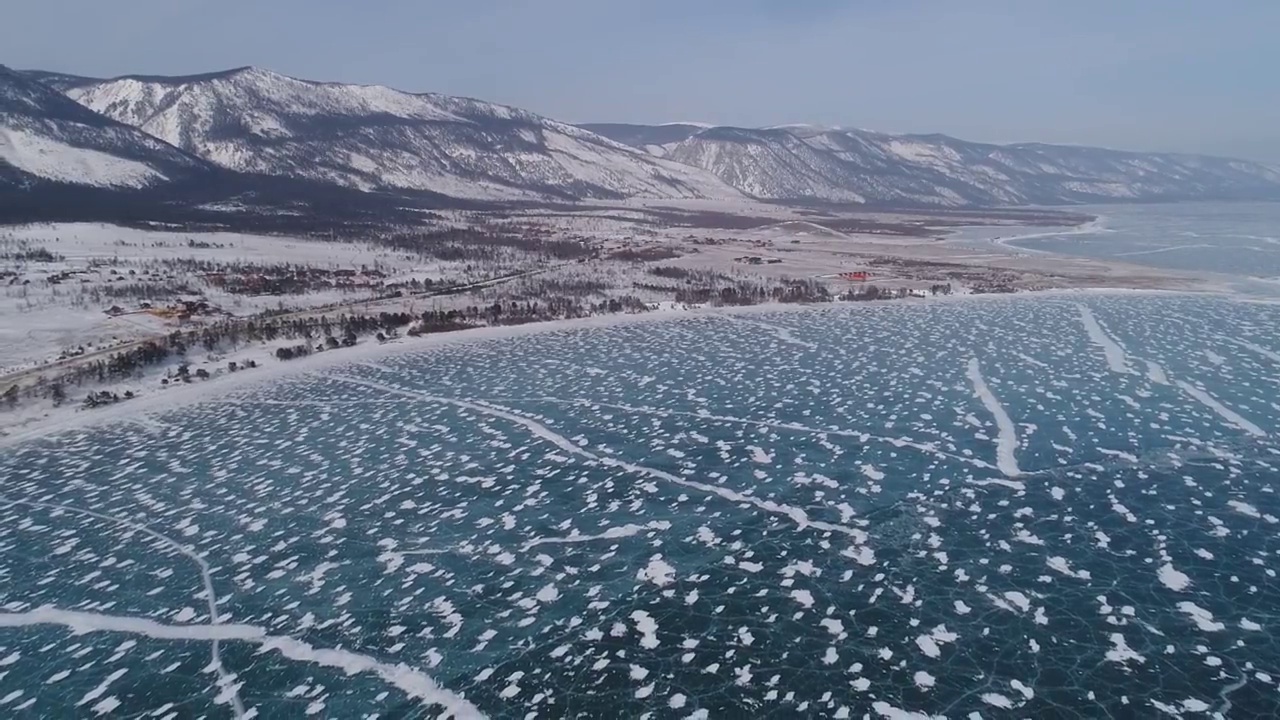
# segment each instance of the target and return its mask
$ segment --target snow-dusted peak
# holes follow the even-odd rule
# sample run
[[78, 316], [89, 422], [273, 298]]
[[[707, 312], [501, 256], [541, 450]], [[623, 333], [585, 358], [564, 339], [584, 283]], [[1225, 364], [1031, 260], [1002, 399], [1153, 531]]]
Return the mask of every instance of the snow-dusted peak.
[[647, 153], [584, 130], [519, 109], [479, 100], [431, 93], [410, 93], [383, 86], [317, 82], [251, 67], [182, 78], [124, 77], [68, 89], [68, 94], [78, 102], [218, 164], [235, 170], [324, 181], [367, 190], [384, 189], [419, 190], [470, 198], [618, 197], [701, 198], [741, 197], [739, 193], [705, 171], [661, 160]]
[[780, 130], [790, 132], [797, 134], [817, 134], [842, 131], [843, 127], [812, 124], [798, 123], [793, 124], [783, 124], [771, 126], [763, 129], [774, 130]]
[[317, 116], [363, 117], [378, 114], [407, 119], [430, 120], [456, 120], [460, 119], [427, 98], [373, 85], [345, 85], [308, 82], [252, 66], [224, 72], [181, 78], [124, 77], [70, 90], [68, 95], [84, 105], [138, 127], [175, 145], [187, 145], [190, 137], [205, 135], [243, 115], [249, 131], [268, 130], [270, 134], [289, 134], [287, 119], [305, 120]]
[[[105, 116], [150, 134], [151, 152], [174, 152], [169, 144], [224, 168], [255, 174], [309, 180], [364, 190], [420, 191], [474, 199], [677, 198], [737, 198], [745, 194], [766, 199], [951, 206], [1199, 199], [1280, 199], [1280, 168], [1240, 160], [1036, 144], [999, 145], [970, 142], [942, 135], [898, 135], [844, 127], [787, 124], [764, 128], [713, 126], [701, 123], [567, 125], [521, 109], [470, 98], [407, 92], [384, 86], [309, 81], [251, 66], [181, 77], [135, 75], [100, 81], [55, 73], [6, 73], [25, 82], [40, 79], [82, 104], [89, 117]], [[57, 154], [45, 140], [71, 137], [36, 128], [54, 112], [63, 123], [77, 123], [68, 107], [54, 108], [18, 83], [0, 83], [0, 110], [28, 118], [20, 128], [32, 136], [9, 133], [5, 147], [9, 165], [37, 166], [39, 159]], [[128, 175], [134, 184], [171, 176], [168, 170]], [[123, 137], [118, 124], [98, 134]], [[85, 169], [103, 159], [86, 156]], [[193, 161], [179, 152], [173, 162]]]
[[34, 184], [51, 183], [109, 188], [144, 188], [210, 171], [203, 162], [134, 128], [114, 121], [77, 104], [55, 90], [20, 73], [0, 66], [0, 185], [16, 183], [29, 187]]
[[939, 134], [899, 135], [851, 128], [810, 125], [782, 125], [765, 128], [714, 127], [673, 133], [668, 126], [588, 125], [590, 129], [668, 159], [704, 168], [749, 195], [770, 199], [948, 206], [1076, 203], [1080, 202], [1203, 199], [1280, 199], [1280, 170], [1264, 164], [1210, 157], [1148, 153], [1130, 153], [1107, 149], [1037, 144], [996, 145], [970, 142]]

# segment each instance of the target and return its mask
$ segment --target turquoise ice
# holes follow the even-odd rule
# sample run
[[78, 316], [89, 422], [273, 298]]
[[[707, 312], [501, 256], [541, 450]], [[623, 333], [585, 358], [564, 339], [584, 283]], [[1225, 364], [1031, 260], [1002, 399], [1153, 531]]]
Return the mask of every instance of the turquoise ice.
[[1280, 515], [1280, 306], [1190, 295], [1067, 293], [1029, 297], [848, 306], [571, 329], [420, 350], [313, 374], [148, 418], [4, 449], [0, 462], [0, 712], [7, 716], [136, 716], [383, 717], [855, 717], [1150, 716], [1218, 711], [1268, 717], [1280, 712], [1276, 566]]

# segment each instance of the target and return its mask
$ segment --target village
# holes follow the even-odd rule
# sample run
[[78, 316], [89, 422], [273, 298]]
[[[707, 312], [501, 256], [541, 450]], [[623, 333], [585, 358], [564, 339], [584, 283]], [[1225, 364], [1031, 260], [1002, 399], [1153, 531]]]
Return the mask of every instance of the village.
[[[762, 217], [751, 220], [698, 211], [676, 216], [666, 207], [656, 217], [552, 212], [533, 209], [494, 217], [459, 214], [433, 226], [391, 229], [365, 240], [268, 236], [77, 224], [10, 228], [0, 235], [0, 287], [4, 288], [5, 349], [0, 355], [1, 409], [79, 402], [85, 409], [125, 402], [150, 389], [199, 382], [364, 343], [408, 342], [425, 334], [604, 315], [761, 304], [923, 300], [946, 295], [1000, 293], [1134, 281], [1134, 273], [1078, 260], [1046, 265], [1042, 260], [947, 243], [936, 229], [916, 220], [843, 221], [843, 226], [866, 231], [855, 235], [807, 220]], [[1177, 283], [1177, 278], [1153, 278], [1150, 282]]]

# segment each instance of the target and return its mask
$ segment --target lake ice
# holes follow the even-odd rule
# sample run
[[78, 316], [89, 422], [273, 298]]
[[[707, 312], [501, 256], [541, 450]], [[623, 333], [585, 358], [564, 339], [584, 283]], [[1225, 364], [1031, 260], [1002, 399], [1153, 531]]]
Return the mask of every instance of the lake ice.
[[1127, 205], [1083, 206], [1079, 210], [1098, 215], [1098, 220], [1074, 228], [1048, 228], [1018, 229], [985, 227], [961, 229], [948, 238], [953, 242], [980, 243], [995, 239], [997, 244], [1017, 250], [1079, 256], [1201, 274], [1213, 274], [1237, 280], [1228, 284], [1235, 292], [1276, 296], [1280, 291], [1280, 211], [1280, 203], [1200, 202], [1164, 205]]
[[1280, 712], [1280, 649], [1276, 648], [1280, 459], [1280, 306], [1185, 294], [1059, 294], [727, 315], [566, 330], [424, 349], [297, 377], [184, 409], [4, 449], [0, 455], [0, 708], [3, 716], [518, 717], [923, 717], [1274, 716]]

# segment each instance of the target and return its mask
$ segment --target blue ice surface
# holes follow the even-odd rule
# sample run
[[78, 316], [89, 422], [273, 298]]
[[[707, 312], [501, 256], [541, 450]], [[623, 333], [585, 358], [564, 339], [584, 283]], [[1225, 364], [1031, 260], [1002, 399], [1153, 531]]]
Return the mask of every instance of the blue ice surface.
[[[426, 349], [302, 377], [155, 417], [7, 448], [0, 460], [0, 716], [89, 716], [95, 706], [123, 716], [231, 716], [235, 700], [261, 717], [435, 717], [443, 712], [431, 693], [415, 695], [375, 670], [283, 655], [250, 638], [219, 643], [231, 693], [210, 662], [209, 605], [196, 556], [207, 564], [221, 622], [407, 669], [489, 717], [908, 717], [898, 711], [950, 717], [1144, 717], [1205, 711], [1260, 718], [1280, 714], [1277, 581], [1280, 465], [1280, 306], [1188, 294], [1072, 294], [851, 306], [574, 329]], [[97, 630], [95, 617], [195, 628], [192, 639], [157, 638], [154, 631]], [[30, 621], [38, 609], [81, 613], [75, 621]]]
[[1028, 251], [1085, 257], [1194, 273], [1219, 275], [1240, 280], [1232, 285], [1236, 291], [1273, 296], [1280, 295], [1280, 202], [1204, 202], [1163, 205], [1115, 205], [1081, 206], [1077, 211], [1097, 217], [1095, 221], [1074, 227], [1019, 228], [965, 227], [949, 236], [949, 241], [969, 245], [992, 242], [1011, 251]]

